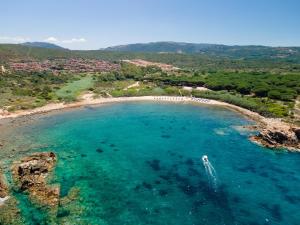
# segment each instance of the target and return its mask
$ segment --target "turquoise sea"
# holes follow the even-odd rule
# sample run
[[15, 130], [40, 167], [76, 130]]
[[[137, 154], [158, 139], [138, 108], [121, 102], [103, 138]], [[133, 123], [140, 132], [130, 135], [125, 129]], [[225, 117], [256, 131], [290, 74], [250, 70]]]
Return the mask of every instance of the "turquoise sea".
[[[22, 152], [18, 157], [37, 151], [54, 151], [58, 157], [58, 162], [52, 178], [49, 182], [60, 185], [62, 199], [73, 188], [79, 189], [79, 196], [67, 205], [60, 206], [56, 218], [56, 224], [62, 224], [151, 225], [259, 225], [267, 224], [300, 225], [300, 154], [283, 151], [273, 151], [254, 144], [248, 140], [248, 132], [237, 127], [253, 123], [237, 113], [221, 107], [201, 106], [182, 104], [146, 103], [126, 103], [112, 104], [99, 107], [88, 107], [42, 116], [32, 122], [17, 129], [12, 141], [24, 140]], [[19, 201], [22, 216], [27, 224], [47, 224], [48, 219], [47, 211], [31, 203], [26, 194], [15, 192], [15, 196]], [[206, 168], [201, 159], [202, 155], [207, 155], [211, 165]], [[29, 151], [24, 151], [28, 145]]]

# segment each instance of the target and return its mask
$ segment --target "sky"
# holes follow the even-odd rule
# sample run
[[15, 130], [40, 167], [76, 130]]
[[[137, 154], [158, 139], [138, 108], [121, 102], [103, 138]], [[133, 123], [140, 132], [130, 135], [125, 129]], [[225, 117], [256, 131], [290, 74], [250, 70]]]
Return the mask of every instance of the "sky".
[[296, 46], [300, 46], [300, 0], [0, 0], [0, 43], [19, 43], [29, 41], [45, 41], [57, 44], [70, 49], [97, 49], [122, 44], [167, 41], [237, 45]]

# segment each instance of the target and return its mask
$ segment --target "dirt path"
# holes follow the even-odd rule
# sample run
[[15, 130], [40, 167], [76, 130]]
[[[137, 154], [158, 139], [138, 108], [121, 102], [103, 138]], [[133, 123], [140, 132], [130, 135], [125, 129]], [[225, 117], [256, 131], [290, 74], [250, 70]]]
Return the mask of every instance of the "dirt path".
[[135, 82], [134, 84], [130, 85], [123, 89], [123, 90], [127, 90], [134, 87], [139, 87], [140, 85], [139, 81]]
[[294, 113], [294, 117], [295, 115], [296, 120], [300, 120], [300, 95], [295, 102]]

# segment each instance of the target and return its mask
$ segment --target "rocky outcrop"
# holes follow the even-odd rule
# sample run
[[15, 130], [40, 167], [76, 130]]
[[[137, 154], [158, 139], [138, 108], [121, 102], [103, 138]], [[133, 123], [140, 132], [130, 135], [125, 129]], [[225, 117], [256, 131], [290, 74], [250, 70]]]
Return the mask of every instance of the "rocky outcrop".
[[19, 191], [28, 192], [30, 197], [33, 201], [45, 206], [58, 206], [59, 200], [60, 188], [48, 185], [47, 184], [47, 178], [49, 174], [53, 169], [55, 165], [57, 160], [56, 155], [52, 152], [44, 152], [40, 153], [35, 153], [30, 156], [23, 158], [19, 161], [14, 162], [12, 168], [12, 172], [13, 178]]
[[9, 190], [4, 178], [4, 177], [1, 172], [1, 169], [0, 171], [0, 198], [4, 198], [8, 196], [8, 194]]
[[287, 148], [288, 150], [295, 151], [300, 151], [300, 128], [284, 125], [280, 127], [278, 126], [273, 126], [267, 125], [259, 129], [259, 134], [251, 137], [249, 139], [257, 143], [270, 148]]
[[0, 206], [2, 206], [6, 201], [7, 200], [9, 199], [9, 191], [8, 187], [4, 178], [4, 176], [1, 172], [1, 169], [0, 171]]
[[300, 139], [300, 128], [294, 128], [293, 130], [295, 134], [299, 141]]

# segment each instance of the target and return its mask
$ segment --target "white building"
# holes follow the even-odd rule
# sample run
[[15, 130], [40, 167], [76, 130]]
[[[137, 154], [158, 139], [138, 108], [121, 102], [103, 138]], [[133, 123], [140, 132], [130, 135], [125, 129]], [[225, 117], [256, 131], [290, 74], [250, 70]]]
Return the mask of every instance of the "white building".
[[3, 75], [6, 71], [3, 65], [1, 67], [1, 72]]

